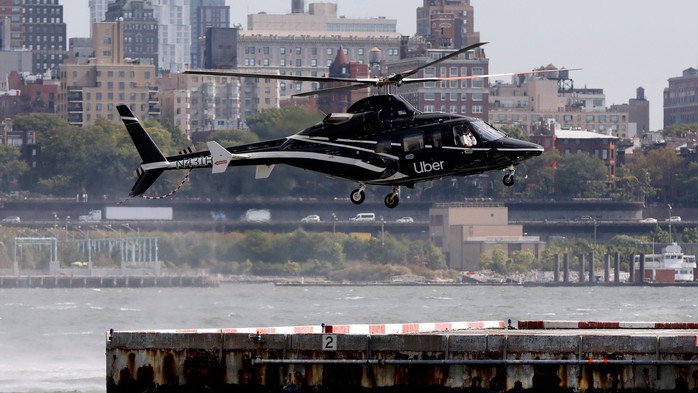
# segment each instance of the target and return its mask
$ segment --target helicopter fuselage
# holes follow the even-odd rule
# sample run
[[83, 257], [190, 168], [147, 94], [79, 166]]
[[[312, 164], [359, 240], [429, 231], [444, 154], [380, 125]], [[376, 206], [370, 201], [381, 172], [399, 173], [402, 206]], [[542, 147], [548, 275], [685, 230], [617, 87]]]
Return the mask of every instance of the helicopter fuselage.
[[[360, 187], [352, 192], [351, 201], [357, 204], [364, 201], [364, 187], [368, 184], [393, 186], [393, 191], [384, 198], [388, 208], [397, 206], [400, 186], [413, 187], [415, 183], [451, 176], [464, 176], [500, 169], [506, 172], [503, 179], [505, 185], [513, 185], [514, 166], [524, 160], [542, 154], [543, 148], [537, 144], [510, 138], [480, 119], [455, 114], [419, 112], [401, 97], [393, 95], [377, 95], [357, 101], [344, 113], [327, 115], [322, 121], [288, 137], [267, 141], [224, 148], [215, 142], [209, 142], [209, 150], [166, 157], [156, 154], [141, 165], [143, 172], [153, 174], [151, 179], [144, 178], [135, 185], [132, 193], [139, 194], [164, 170], [177, 169], [212, 168], [214, 173], [223, 173], [228, 166], [257, 166], [257, 178], [268, 177], [275, 164], [284, 164], [358, 182]], [[134, 131], [140, 127], [137, 122], [124, 115], [124, 120]]]

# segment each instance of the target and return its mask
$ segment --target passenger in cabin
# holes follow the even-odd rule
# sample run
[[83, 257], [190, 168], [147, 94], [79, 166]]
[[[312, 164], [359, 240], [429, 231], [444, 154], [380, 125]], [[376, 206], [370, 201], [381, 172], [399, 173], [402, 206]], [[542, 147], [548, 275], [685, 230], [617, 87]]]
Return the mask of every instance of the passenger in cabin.
[[470, 128], [466, 125], [458, 125], [453, 128], [454, 133], [455, 137], [455, 141], [456, 145], [466, 147], [470, 147], [475, 146], [477, 142], [476, 138], [472, 134]]

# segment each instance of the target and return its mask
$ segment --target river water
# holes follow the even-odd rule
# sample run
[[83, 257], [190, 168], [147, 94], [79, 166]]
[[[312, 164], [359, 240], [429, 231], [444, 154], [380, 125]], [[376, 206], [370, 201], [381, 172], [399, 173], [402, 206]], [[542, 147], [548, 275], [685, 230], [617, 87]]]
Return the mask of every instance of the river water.
[[532, 287], [510, 286], [347, 286], [324, 287], [304, 286], [275, 286], [271, 284], [224, 284], [216, 288], [75, 289], [0, 289], [0, 391], [43, 392], [105, 392], [105, 335], [108, 330], [249, 327], [330, 324], [476, 321], [485, 320], [543, 320], [668, 321], [686, 322], [698, 320], [698, 291], [691, 287]]

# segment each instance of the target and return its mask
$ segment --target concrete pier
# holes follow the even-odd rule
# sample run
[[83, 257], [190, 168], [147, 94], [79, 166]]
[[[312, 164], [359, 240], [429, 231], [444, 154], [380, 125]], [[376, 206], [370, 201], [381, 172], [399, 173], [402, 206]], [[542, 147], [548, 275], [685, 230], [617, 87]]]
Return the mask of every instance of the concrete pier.
[[314, 326], [267, 328], [109, 332], [106, 344], [107, 392], [150, 391], [154, 392], [205, 391], [281, 392], [297, 390], [312, 392], [356, 392], [365, 391], [388, 392], [492, 392], [682, 391], [698, 389], [698, 323], [647, 323], [543, 321], [520, 321], [510, 330], [503, 321], [417, 324]]

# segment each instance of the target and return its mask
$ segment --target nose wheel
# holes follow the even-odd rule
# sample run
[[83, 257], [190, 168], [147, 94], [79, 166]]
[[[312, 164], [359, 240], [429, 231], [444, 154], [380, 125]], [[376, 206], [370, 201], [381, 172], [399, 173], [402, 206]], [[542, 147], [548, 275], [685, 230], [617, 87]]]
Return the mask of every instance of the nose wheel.
[[399, 186], [393, 186], [393, 190], [391, 193], [387, 194], [384, 200], [385, 205], [389, 208], [395, 208], [399, 203], [399, 195], [400, 191]]
[[515, 169], [513, 165], [505, 169], [504, 168], [505, 174], [505, 175], [502, 180], [503, 184], [508, 187], [509, 187], [513, 186], [514, 182], [514, 177]]

